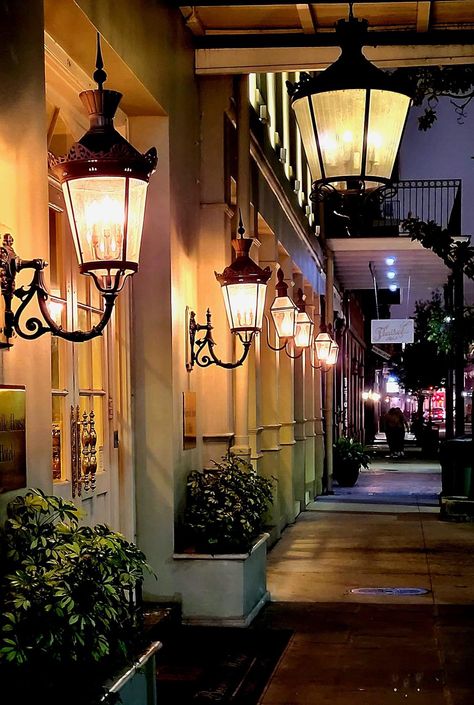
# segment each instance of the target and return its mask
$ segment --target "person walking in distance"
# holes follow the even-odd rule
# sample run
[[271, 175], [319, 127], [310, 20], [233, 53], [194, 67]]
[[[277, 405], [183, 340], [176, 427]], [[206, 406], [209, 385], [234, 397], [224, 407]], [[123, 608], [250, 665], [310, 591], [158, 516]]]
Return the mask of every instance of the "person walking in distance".
[[404, 457], [404, 443], [406, 422], [403, 413], [399, 407], [391, 407], [384, 417], [385, 427], [385, 431], [390, 453], [390, 458], [400, 458]]

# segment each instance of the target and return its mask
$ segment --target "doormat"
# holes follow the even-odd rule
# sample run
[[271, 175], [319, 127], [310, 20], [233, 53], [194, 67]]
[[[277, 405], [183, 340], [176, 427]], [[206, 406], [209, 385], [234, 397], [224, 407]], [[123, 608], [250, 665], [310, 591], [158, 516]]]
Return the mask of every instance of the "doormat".
[[374, 588], [356, 588], [349, 590], [353, 594], [371, 596], [418, 596], [428, 594], [430, 591], [424, 588], [412, 588], [390, 587], [376, 587]]
[[157, 660], [157, 701], [162, 705], [206, 705], [217, 703], [221, 705], [256, 705], [293, 633], [291, 630], [273, 630], [182, 626], [173, 631], [163, 643], [163, 649], [159, 652]]

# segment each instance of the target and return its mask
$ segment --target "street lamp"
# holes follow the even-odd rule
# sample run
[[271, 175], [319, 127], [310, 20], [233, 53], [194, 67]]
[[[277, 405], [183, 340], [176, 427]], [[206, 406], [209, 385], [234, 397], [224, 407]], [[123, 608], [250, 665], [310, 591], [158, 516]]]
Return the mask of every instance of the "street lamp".
[[352, 191], [358, 192], [379, 187], [390, 182], [410, 103], [410, 93], [396, 78], [386, 73], [367, 60], [362, 52], [368, 23], [353, 16], [351, 2], [349, 20], [339, 20], [336, 25], [336, 32], [342, 50], [337, 61], [316, 77], [302, 71], [299, 82], [286, 83], [301, 135], [313, 181], [312, 199], [318, 199], [327, 191], [347, 192]]
[[[50, 168], [61, 184], [66, 203], [67, 213], [78, 259], [80, 273], [91, 276], [104, 301], [104, 310], [100, 322], [88, 331], [66, 331], [55, 319], [50, 310], [50, 296], [44, 281], [44, 270], [48, 263], [41, 259], [21, 260], [13, 249], [13, 239], [10, 234], [5, 234], [0, 253], [0, 272], [1, 288], [5, 301], [5, 325], [3, 331], [8, 341], [16, 333], [25, 339], [34, 339], [47, 332], [73, 342], [87, 341], [101, 334], [110, 318], [117, 295], [123, 287], [126, 278], [138, 270], [139, 257], [148, 182], [157, 164], [156, 148], [152, 148], [145, 155], [139, 152], [114, 129], [113, 119], [122, 95], [115, 91], [102, 88], [107, 76], [104, 70], [98, 34], [95, 79], [99, 88], [82, 92], [79, 97], [89, 113], [90, 127], [80, 140], [73, 145], [65, 157], [49, 156]], [[20, 322], [23, 311], [35, 296], [44, 321], [34, 317], [27, 319], [23, 327]], [[24, 269], [34, 269], [34, 275], [30, 284], [15, 291], [15, 274]], [[15, 313], [11, 307], [14, 294], [22, 301]]]

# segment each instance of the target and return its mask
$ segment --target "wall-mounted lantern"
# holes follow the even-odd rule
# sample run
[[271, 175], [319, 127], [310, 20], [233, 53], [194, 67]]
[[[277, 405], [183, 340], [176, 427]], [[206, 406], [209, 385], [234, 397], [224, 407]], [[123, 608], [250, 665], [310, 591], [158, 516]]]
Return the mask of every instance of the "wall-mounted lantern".
[[352, 3], [348, 20], [338, 20], [335, 31], [341, 47], [341, 53], [338, 59], [324, 71], [314, 76], [302, 71], [298, 83], [287, 83], [313, 181], [312, 199], [320, 198], [327, 191], [358, 192], [379, 187], [390, 182], [411, 100], [408, 89], [393, 76], [383, 71], [367, 60], [362, 51], [367, 32], [368, 21], [355, 18], [352, 12]]
[[[211, 313], [208, 308], [205, 325], [197, 323], [194, 311], [190, 313], [189, 327], [190, 359], [186, 366], [190, 372], [195, 364], [201, 367], [207, 367], [213, 364], [229, 369], [237, 367], [245, 361], [254, 337], [262, 328], [264, 307], [267, 284], [272, 272], [269, 267], [262, 269], [250, 258], [249, 253], [253, 239], [244, 237], [245, 230], [240, 219], [238, 232], [241, 237], [231, 240], [237, 258], [220, 274], [214, 274], [221, 285], [229, 326], [232, 333], [238, 336], [243, 346], [243, 353], [237, 362], [222, 362], [214, 353], [215, 342], [212, 335]], [[198, 340], [195, 335], [200, 331], [205, 331], [204, 337]]]
[[[48, 304], [49, 294], [44, 281], [44, 270], [48, 263], [41, 259], [21, 260], [12, 248], [13, 238], [7, 233], [0, 248], [0, 269], [1, 289], [5, 302], [5, 323], [3, 332], [8, 341], [16, 334], [27, 339], [34, 339], [47, 332], [73, 342], [83, 342], [100, 335], [110, 319], [116, 297], [123, 287], [126, 278], [138, 271], [138, 265], [148, 182], [157, 164], [156, 148], [152, 148], [145, 155], [139, 152], [114, 129], [113, 119], [122, 95], [115, 91], [102, 88], [107, 76], [104, 70], [98, 35], [96, 69], [93, 76], [99, 88], [82, 92], [79, 97], [89, 113], [90, 127], [83, 137], [73, 145], [66, 157], [50, 157], [50, 168], [61, 184], [67, 208], [67, 213], [78, 259], [80, 273], [91, 276], [104, 301], [104, 310], [100, 322], [88, 331], [66, 331], [52, 317]], [[27, 305], [35, 296], [44, 321], [34, 317], [27, 319], [23, 327], [20, 320]], [[32, 269], [34, 273], [30, 284], [15, 291], [15, 276], [24, 269]], [[11, 307], [14, 294], [21, 302], [16, 312]], [[4, 347], [12, 346], [9, 341]]]
[[314, 354], [315, 360], [320, 364], [312, 365], [315, 369], [321, 369], [325, 371], [330, 368], [335, 366], [337, 362], [339, 353], [339, 345], [333, 338], [331, 334], [332, 328], [330, 324], [327, 327], [325, 324], [321, 324], [319, 332], [314, 341]]
[[294, 302], [287, 296], [288, 286], [284, 280], [284, 271], [280, 268], [277, 272], [276, 296], [270, 308], [270, 313], [279, 338], [293, 338], [295, 335], [296, 321], [298, 309]]

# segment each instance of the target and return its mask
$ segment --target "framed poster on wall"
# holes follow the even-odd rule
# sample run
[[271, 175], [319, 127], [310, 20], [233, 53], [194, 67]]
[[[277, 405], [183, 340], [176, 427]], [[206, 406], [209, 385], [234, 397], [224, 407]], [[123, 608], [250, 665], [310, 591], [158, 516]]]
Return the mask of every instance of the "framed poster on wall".
[[25, 422], [26, 414], [26, 391], [24, 386], [10, 386], [0, 385], [0, 493], [11, 491], [26, 487], [26, 426]]

